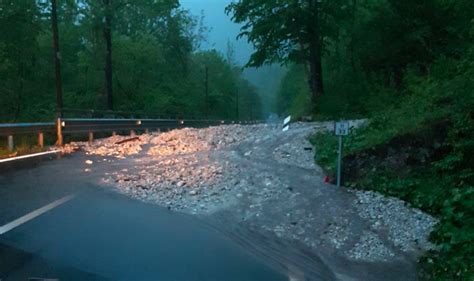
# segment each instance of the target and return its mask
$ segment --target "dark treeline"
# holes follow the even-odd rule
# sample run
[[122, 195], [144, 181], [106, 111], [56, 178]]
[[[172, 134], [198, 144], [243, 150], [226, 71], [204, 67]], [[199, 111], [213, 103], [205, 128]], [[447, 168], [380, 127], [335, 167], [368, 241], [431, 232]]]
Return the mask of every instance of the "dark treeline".
[[[261, 105], [255, 89], [241, 76], [241, 70], [233, 60], [231, 46], [225, 55], [213, 50], [201, 51], [198, 46], [205, 39], [206, 31], [202, 18], [196, 17], [180, 7], [177, 0], [150, 1], [142, 0], [132, 1], [118, 0], [57, 0], [60, 55], [64, 108], [91, 109], [112, 109], [118, 111], [140, 111], [158, 114], [175, 114], [185, 116], [205, 116], [232, 119], [253, 119], [261, 117]], [[48, 120], [54, 117], [56, 104], [51, 23], [51, 1], [21, 0], [0, 0], [0, 121]]]
[[474, 3], [469, 0], [335, 0], [331, 1], [309, 0], [292, 0], [282, 1], [260, 0], [240, 0], [230, 5], [227, 10], [236, 22], [244, 24], [241, 36], [250, 40], [256, 49], [247, 66], [260, 66], [264, 64], [283, 63], [289, 70], [282, 81], [278, 96], [277, 110], [279, 114], [290, 113], [297, 116], [315, 114], [321, 117], [368, 116], [378, 110], [383, 110], [389, 105], [402, 99], [415, 78], [428, 78], [433, 67], [449, 61], [467, 59], [472, 47]]

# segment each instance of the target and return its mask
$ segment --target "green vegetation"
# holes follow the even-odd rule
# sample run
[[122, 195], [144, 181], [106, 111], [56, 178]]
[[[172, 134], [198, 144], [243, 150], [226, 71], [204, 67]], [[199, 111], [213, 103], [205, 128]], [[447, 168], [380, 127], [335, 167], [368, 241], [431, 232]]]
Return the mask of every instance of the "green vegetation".
[[[432, 63], [426, 65], [427, 69], [421, 72], [415, 63], [402, 68], [403, 79], [398, 86], [392, 79], [389, 83], [366, 89], [373, 92], [365, 95], [367, 103], [361, 106], [360, 100], [356, 97], [348, 107], [354, 106], [361, 115], [371, 117], [368, 127], [353, 132], [346, 142], [347, 146], [345, 160], [348, 166], [344, 172], [347, 180], [346, 184], [352, 187], [379, 191], [385, 194], [402, 198], [413, 205], [433, 214], [440, 219], [440, 223], [431, 235], [431, 239], [438, 247], [440, 251], [432, 251], [422, 258], [420, 265], [420, 277], [425, 280], [473, 280], [474, 276], [474, 196], [474, 167], [473, 163], [474, 147], [474, 96], [472, 92], [474, 88], [474, 48], [465, 48], [461, 56], [442, 54]], [[316, 161], [324, 166], [331, 175], [334, 171], [336, 152], [336, 138], [330, 134], [316, 135], [313, 140], [318, 150]], [[332, 98], [328, 97], [322, 104], [321, 115], [338, 116], [325, 105]], [[341, 97], [340, 102], [351, 102], [351, 97]], [[337, 109], [352, 117], [345, 107]], [[377, 106], [373, 106], [375, 100]]]
[[[57, 6], [64, 108], [93, 109], [108, 109], [159, 114], [173, 114], [185, 116], [206, 116], [220, 118], [236, 119], [238, 114], [240, 119], [250, 119], [261, 118], [261, 103], [255, 89], [244, 79], [240, 69], [230, 56], [226, 57], [214, 50], [202, 51], [199, 46], [206, 36], [206, 29], [201, 18], [196, 18], [181, 8], [178, 0], [148, 1], [131, 1], [117, 0], [109, 1], [75, 0], [71, 1], [57, 1]], [[51, 1], [19, 0], [0, 1], [0, 106], [0, 120], [4, 122], [50, 120], [54, 117], [56, 104], [51, 25]], [[111, 64], [107, 63], [107, 43], [111, 46]], [[109, 67], [113, 76], [109, 86], [106, 71]], [[208, 90], [206, 95], [206, 67], [208, 71]]]
[[[346, 140], [344, 177], [347, 186], [378, 191], [385, 194], [398, 197], [438, 217], [441, 221], [430, 237], [440, 250], [427, 253], [420, 262], [420, 277], [425, 280], [474, 280], [474, 157], [474, 39], [474, 2], [470, 0], [371, 0], [324, 1], [310, 0], [297, 1], [241, 0], [229, 6], [236, 22], [248, 23], [242, 28], [242, 36], [247, 36], [257, 49], [248, 65], [281, 62], [289, 68], [279, 87], [276, 107], [279, 114], [291, 114], [295, 117], [310, 115], [320, 120], [367, 118], [371, 121], [366, 127], [356, 130]], [[331, 132], [314, 136], [312, 140], [316, 147], [316, 161], [323, 166], [330, 176], [334, 175], [337, 141]]]
[[[427, 280], [472, 280], [474, 260], [474, 185], [474, 111], [474, 96], [471, 91], [474, 87], [474, 52], [471, 52], [463, 62], [443, 59], [433, 65], [431, 74], [422, 79], [413, 77], [407, 84], [406, 92], [403, 99], [381, 112], [374, 113], [368, 126], [356, 130], [346, 139], [344, 160], [346, 167], [343, 174], [346, 180], [346, 185], [362, 189], [375, 190], [385, 194], [402, 198], [413, 205], [438, 217], [441, 221], [431, 236], [432, 242], [439, 246], [439, 250], [427, 254], [420, 265], [420, 276]], [[331, 133], [317, 134], [312, 140], [317, 148], [316, 161], [323, 166], [332, 178], [335, 172], [337, 138]], [[445, 75], [448, 70], [450, 75]]]

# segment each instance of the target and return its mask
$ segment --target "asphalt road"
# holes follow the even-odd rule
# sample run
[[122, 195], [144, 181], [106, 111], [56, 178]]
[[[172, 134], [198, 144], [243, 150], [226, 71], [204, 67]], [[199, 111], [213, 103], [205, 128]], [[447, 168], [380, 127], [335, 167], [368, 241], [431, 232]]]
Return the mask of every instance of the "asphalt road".
[[62, 280], [156, 280], [164, 281], [175, 280], [240, 280], [252, 281], [289, 280], [284, 274], [277, 272], [267, 263], [249, 253], [241, 246], [207, 225], [193, 217], [172, 212], [154, 205], [142, 203], [102, 189], [93, 185], [95, 179], [93, 174], [83, 172], [83, 160], [81, 156], [32, 164], [28, 161], [14, 167], [0, 167], [0, 227], [59, 199], [70, 196], [68, 201], [16, 227], [0, 236], [0, 280], [26, 280], [30, 277], [55, 278]]

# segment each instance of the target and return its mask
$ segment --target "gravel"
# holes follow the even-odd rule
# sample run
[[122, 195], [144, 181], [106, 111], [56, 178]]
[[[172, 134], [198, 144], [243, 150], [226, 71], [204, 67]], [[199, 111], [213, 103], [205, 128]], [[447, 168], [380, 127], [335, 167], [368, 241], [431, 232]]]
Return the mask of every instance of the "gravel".
[[[273, 152], [273, 156], [275, 160], [281, 163], [288, 165], [296, 166], [308, 169], [316, 169], [316, 165], [314, 159], [313, 151], [313, 147], [306, 137], [307, 136], [301, 135], [297, 135], [291, 142], [283, 144], [275, 148]], [[297, 147], [295, 150], [295, 146]]]
[[161, 159], [145, 165], [138, 165], [137, 169], [113, 172], [104, 177], [103, 182], [108, 185], [117, 188], [120, 192], [141, 200], [153, 202], [173, 210], [195, 214], [200, 213], [208, 213], [218, 208], [225, 203], [224, 199], [230, 188], [226, 184], [236, 185], [239, 183], [233, 180], [233, 175], [223, 171], [236, 171], [230, 162], [219, 163], [210, 159], [205, 155], [200, 156], [190, 155], [179, 158], [173, 158]]
[[432, 244], [428, 240], [426, 234], [430, 232], [438, 221], [435, 218], [414, 208], [409, 208], [404, 201], [391, 197], [386, 197], [375, 192], [367, 191], [356, 191], [356, 196], [355, 205], [360, 216], [371, 222], [372, 229], [379, 231], [384, 230], [388, 231], [389, 237], [395, 246], [406, 252], [411, 251], [417, 251], [432, 248]]
[[[115, 143], [127, 138], [116, 136], [91, 143], [74, 143], [75, 149], [81, 149], [90, 155], [108, 156], [129, 161], [128, 167], [105, 174], [102, 181], [103, 185], [133, 198], [160, 205], [170, 210], [196, 215], [211, 221], [216, 221], [224, 228], [242, 227], [266, 235], [267, 239], [275, 239], [303, 245], [315, 254], [331, 259], [335, 257], [362, 262], [386, 262], [418, 255], [423, 251], [432, 247], [427, 238], [437, 221], [432, 217], [408, 206], [396, 198], [386, 197], [374, 192], [353, 191], [323, 183], [324, 174], [313, 161], [314, 151], [306, 137], [317, 130], [326, 130], [332, 128], [332, 123], [292, 124], [289, 132], [282, 132], [280, 126], [271, 125], [228, 125], [199, 129], [186, 128], [159, 134], [141, 135], [139, 140], [118, 145]], [[352, 122], [359, 127], [365, 122]]]
[[[129, 141], [130, 137], [126, 136], [121, 136], [117, 135], [97, 140], [91, 143], [87, 142], [72, 142], [61, 147], [56, 147], [53, 149], [58, 149], [67, 154], [74, 152], [78, 150], [82, 150], [88, 155], [102, 156], [113, 157], [120, 159], [125, 159], [127, 156], [136, 155], [142, 151], [143, 145], [148, 143], [150, 139], [153, 135], [145, 134], [140, 136], [137, 140]], [[123, 141], [127, 141], [118, 145], [117, 143]]]
[[220, 126], [201, 129], [188, 128], [177, 130], [175, 130], [155, 136], [150, 141], [153, 146], [148, 152], [148, 154], [153, 155], [165, 156], [168, 155], [177, 155], [202, 151], [219, 150], [242, 141], [251, 139], [257, 133], [263, 134], [269, 131], [271, 127], [266, 125], [255, 125], [251, 126], [233, 125], [224, 125]]
[[396, 255], [392, 251], [388, 249], [380, 239], [378, 235], [372, 232], [368, 231], [364, 231], [358, 242], [355, 245], [348, 253], [349, 257], [355, 260], [359, 260], [372, 261], [374, 262], [379, 261], [384, 261]]

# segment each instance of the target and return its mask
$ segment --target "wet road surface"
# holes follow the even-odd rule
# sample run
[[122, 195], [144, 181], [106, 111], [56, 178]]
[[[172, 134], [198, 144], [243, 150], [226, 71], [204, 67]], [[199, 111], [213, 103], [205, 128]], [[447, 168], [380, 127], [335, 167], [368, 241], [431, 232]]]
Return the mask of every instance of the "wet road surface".
[[275, 271], [270, 265], [246, 251], [245, 249], [209, 226], [193, 217], [172, 212], [154, 205], [142, 203], [94, 186], [94, 174], [83, 173], [82, 160], [80, 155], [63, 159], [43, 162], [38, 165], [8, 169], [0, 166], [0, 227], [5, 224], [54, 201], [69, 195], [74, 197], [53, 209], [18, 226], [0, 236], [0, 280], [26, 280], [30, 277], [57, 278], [61, 280], [247, 280], [289, 280], [285, 275]]

